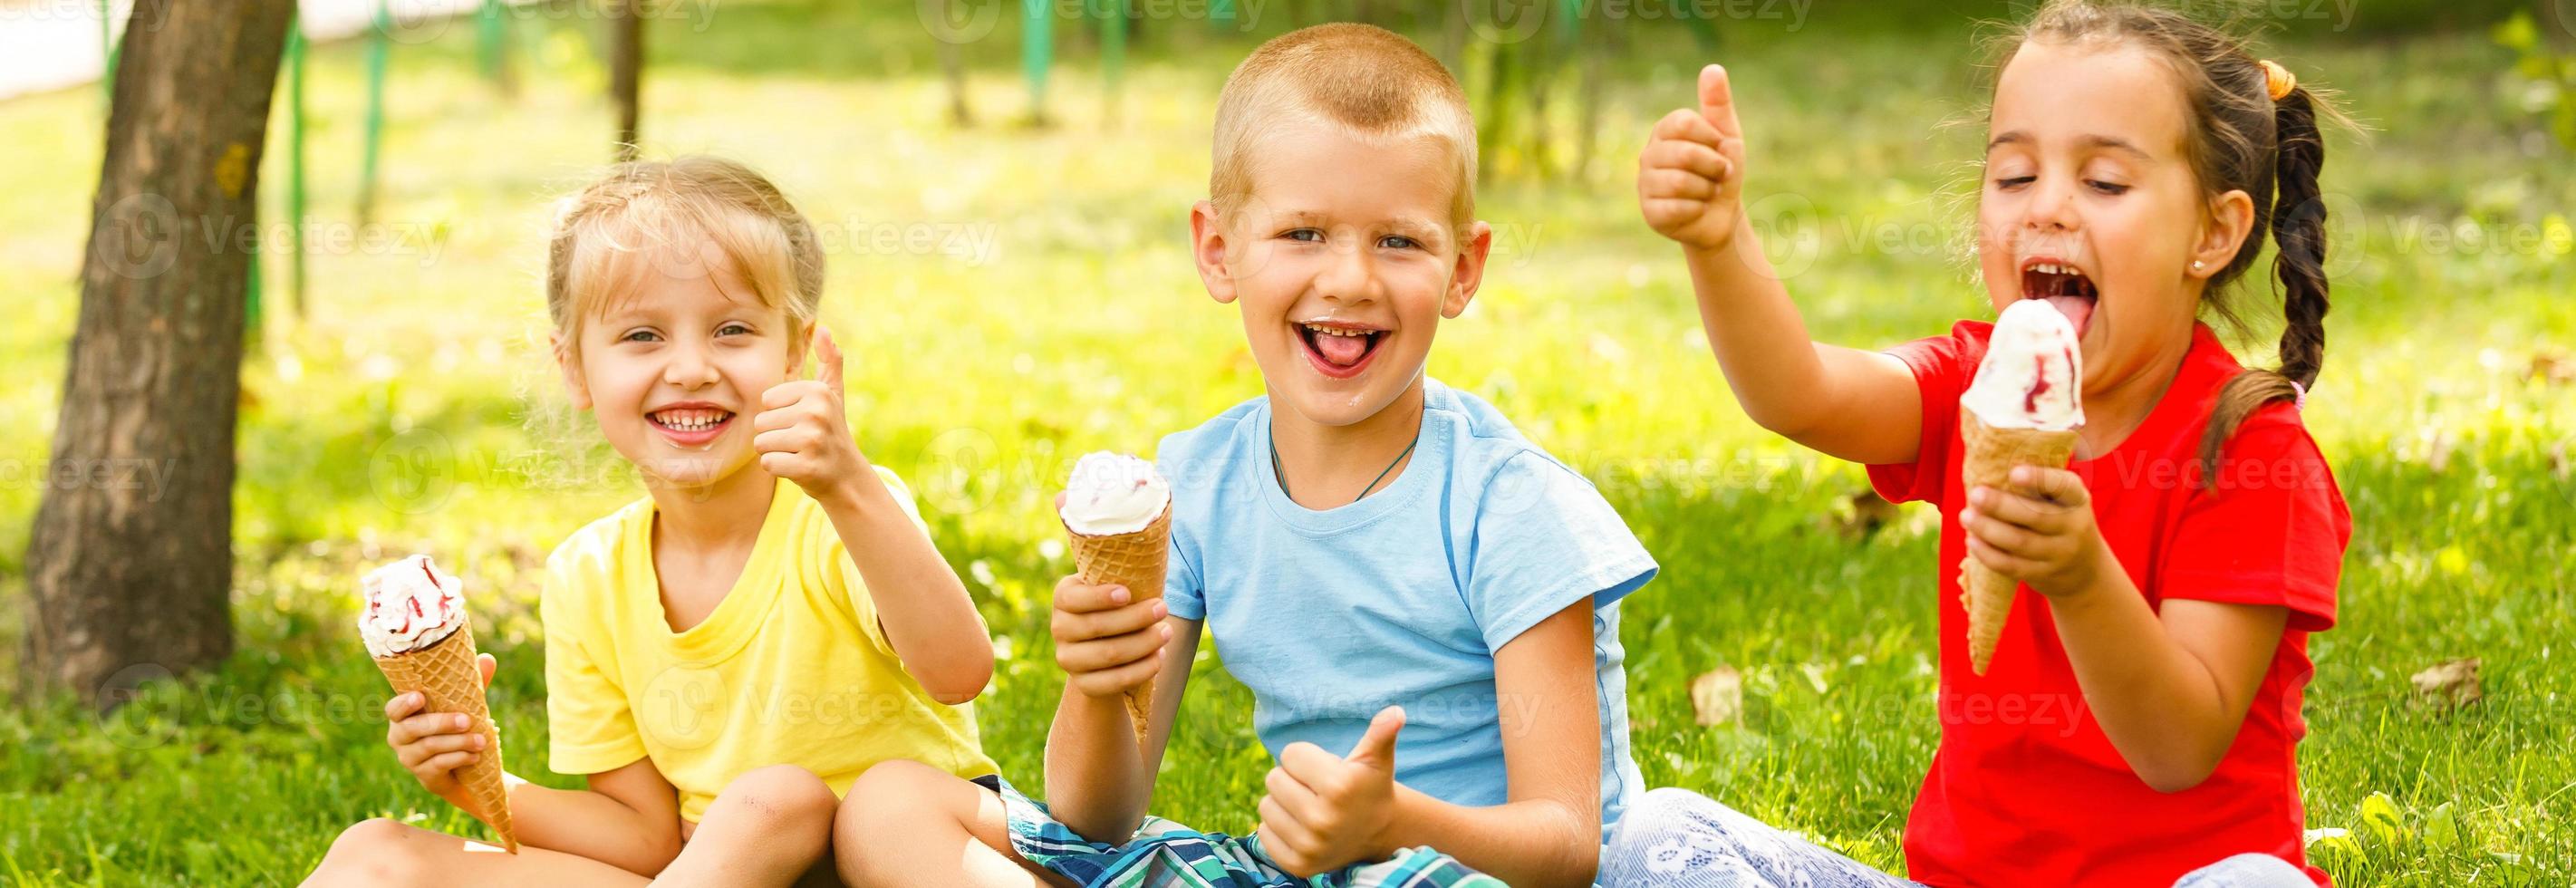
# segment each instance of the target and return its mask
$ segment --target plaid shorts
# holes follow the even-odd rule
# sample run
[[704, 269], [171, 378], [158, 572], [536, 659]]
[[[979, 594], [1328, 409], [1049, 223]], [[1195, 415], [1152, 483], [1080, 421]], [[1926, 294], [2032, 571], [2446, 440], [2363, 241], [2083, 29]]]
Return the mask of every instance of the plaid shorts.
[[1032, 800], [1003, 781], [998, 791], [1006, 805], [1014, 849], [1023, 857], [1090, 888], [1402, 888], [1507, 888], [1504, 882], [1471, 869], [1447, 855], [1425, 847], [1408, 848], [1389, 860], [1359, 865], [1301, 880], [1278, 867], [1261, 849], [1258, 835], [1236, 838], [1217, 833], [1203, 833], [1158, 817], [1146, 816], [1134, 837], [1120, 846], [1088, 841], [1054, 819], [1044, 803]]

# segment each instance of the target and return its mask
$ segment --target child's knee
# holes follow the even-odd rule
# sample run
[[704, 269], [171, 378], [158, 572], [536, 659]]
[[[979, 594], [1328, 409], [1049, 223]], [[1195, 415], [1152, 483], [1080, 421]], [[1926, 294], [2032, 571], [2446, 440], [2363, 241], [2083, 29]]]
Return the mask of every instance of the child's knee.
[[881, 801], [901, 798], [906, 795], [919, 793], [927, 786], [957, 779], [947, 771], [911, 759], [889, 759], [870, 767], [855, 780], [848, 796], [852, 799], [864, 797]]
[[947, 772], [913, 760], [893, 759], [872, 766], [857, 778], [841, 803], [835, 819], [837, 832], [845, 836], [862, 835], [884, 832], [880, 827], [908, 819], [939, 816], [941, 812], [927, 802], [934, 798], [939, 783], [957, 778]]
[[760, 819], [772, 828], [821, 833], [823, 825], [828, 823], [839, 800], [821, 778], [809, 770], [798, 766], [782, 764], [753, 769], [740, 774], [720, 791], [711, 810], [716, 806], [726, 807], [726, 816]]
[[890, 861], [909, 848], [922, 845], [926, 837], [971, 834], [967, 820], [971, 815], [947, 803], [962, 780], [949, 772], [916, 761], [899, 759], [881, 762], [861, 774], [845, 796], [834, 819], [833, 852], [840, 876], [853, 885], [894, 884]]
[[309, 885], [355, 884], [376, 885], [412, 885], [428, 883], [430, 876], [424, 853], [427, 849], [422, 830], [385, 818], [372, 818], [347, 827], [334, 840], [321, 863], [308, 881]]

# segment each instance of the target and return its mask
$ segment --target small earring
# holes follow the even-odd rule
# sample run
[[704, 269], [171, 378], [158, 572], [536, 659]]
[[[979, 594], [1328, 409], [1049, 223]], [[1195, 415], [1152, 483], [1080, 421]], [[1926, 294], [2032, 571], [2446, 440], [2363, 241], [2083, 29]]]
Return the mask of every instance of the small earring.
[[2204, 262], [2200, 260], [2194, 260], [2191, 265], [2191, 268], [2195, 271], [2201, 270], [2204, 266]]

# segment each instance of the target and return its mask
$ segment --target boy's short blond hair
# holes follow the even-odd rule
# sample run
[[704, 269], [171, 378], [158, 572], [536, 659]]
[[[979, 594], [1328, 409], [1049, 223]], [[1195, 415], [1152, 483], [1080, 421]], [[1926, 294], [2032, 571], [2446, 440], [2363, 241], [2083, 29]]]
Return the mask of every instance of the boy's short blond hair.
[[597, 180], [561, 201], [550, 235], [546, 282], [549, 314], [567, 356], [575, 356], [583, 321], [613, 308], [647, 272], [729, 274], [750, 288], [750, 297], [764, 307], [782, 310], [789, 318], [791, 353], [802, 346], [801, 332], [816, 318], [822, 293], [824, 258], [814, 228], [773, 183], [742, 163], [710, 156], [686, 156], [667, 161], [641, 161], [616, 164]]
[[1461, 229], [1473, 221], [1477, 139], [1475, 125], [1461, 86], [1443, 65], [1407, 38], [1375, 26], [1335, 22], [1301, 29], [1265, 42], [1233, 71], [1220, 94], [1215, 121], [1211, 195], [1221, 212], [1232, 212], [1252, 192], [1252, 165], [1260, 139], [1284, 125], [1324, 124], [1370, 140], [1397, 141], [1429, 136], [1446, 145], [1457, 172], [1450, 222]]

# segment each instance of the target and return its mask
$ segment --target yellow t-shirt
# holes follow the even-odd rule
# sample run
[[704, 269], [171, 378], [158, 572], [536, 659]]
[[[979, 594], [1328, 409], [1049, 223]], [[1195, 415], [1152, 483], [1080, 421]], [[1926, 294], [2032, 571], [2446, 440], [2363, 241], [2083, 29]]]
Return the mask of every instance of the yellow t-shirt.
[[[651, 543], [656, 508], [649, 496], [591, 524], [562, 543], [551, 556], [540, 608], [544, 626], [551, 769], [559, 773], [591, 775], [647, 758], [679, 792], [681, 816], [695, 823], [722, 787], [748, 769], [781, 763], [805, 766], [840, 794], [868, 767], [889, 759], [912, 759], [970, 779], [997, 771], [981, 750], [971, 706], [938, 704], [904, 669], [882, 631], [873, 602], [828, 515], [796, 485], [781, 479], [746, 567], [724, 599], [701, 623], [675, 634], [664, 617]], [[877, 470], [919, 527], [909, 491], [892, 472]]]

